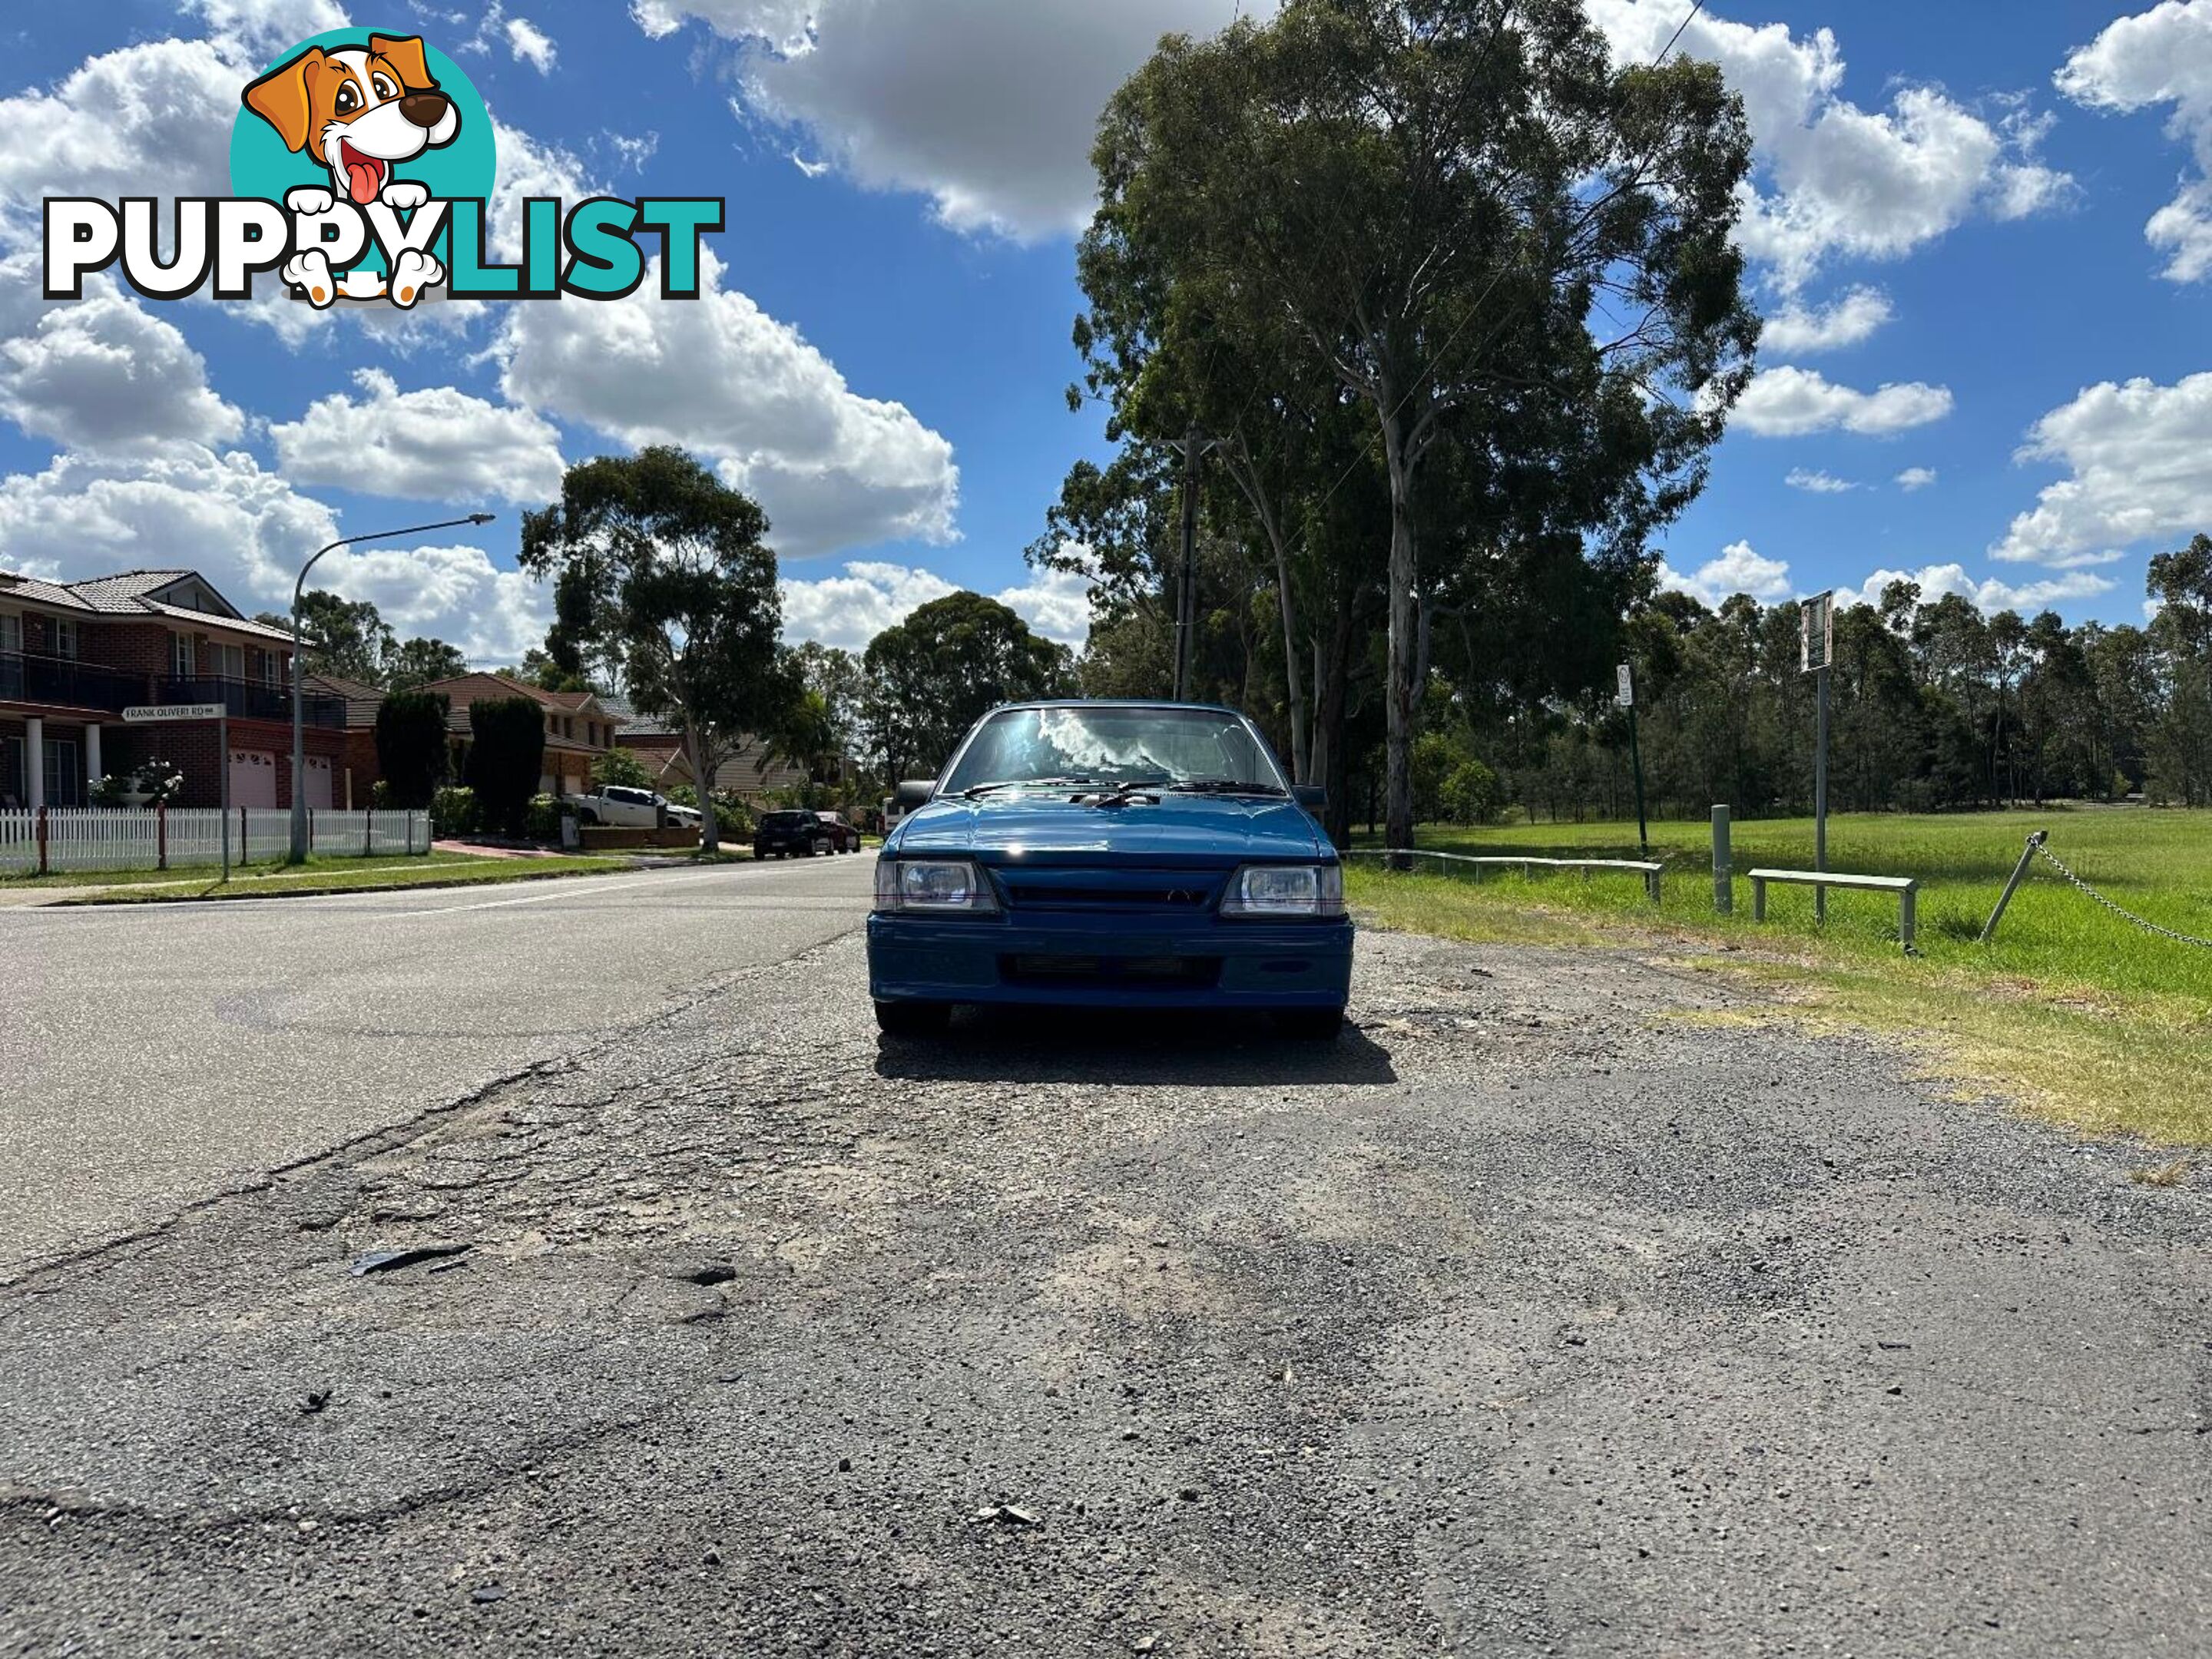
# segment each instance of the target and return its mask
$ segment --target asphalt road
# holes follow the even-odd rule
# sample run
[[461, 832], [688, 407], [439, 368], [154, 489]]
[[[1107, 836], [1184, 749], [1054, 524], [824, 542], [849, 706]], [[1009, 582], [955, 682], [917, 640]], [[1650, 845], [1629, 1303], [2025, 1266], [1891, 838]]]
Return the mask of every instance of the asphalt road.
[[866, 910], [872, 858], [850, 857], [526, 884], [304, 899], [100, 908], [0, 910], [0, 1279], [64, 1249], [149, 1225], [187, 1203], [575, 1050], [740, 969], [775, 962], [854, 926]]
[[[1909, 1058], [1863, 1041], [1808, 1034], [1711, 980], [1638, 959], [1364, 938], [1354, 994], [1362, 1030], [1322, 1049], [1210, 1021], [965, 1020], [940, 1044], [880, 1042], [867, 1024], [859, 941], [848, 934], [720, 984], [584, 1052], [180, 1218], [149, 1237], [46, 1267], [0, 1297], [0, 1652], [20, 1654], [1133, 1655], [2201, 1655], [2212, 1650], [2212, 1191], [2136, 1184], [2145, 1150], [2077, 1141], [1914, 1080]], [[363, 1251], [466, 1244], [466, 1253], [356, 1278]]]

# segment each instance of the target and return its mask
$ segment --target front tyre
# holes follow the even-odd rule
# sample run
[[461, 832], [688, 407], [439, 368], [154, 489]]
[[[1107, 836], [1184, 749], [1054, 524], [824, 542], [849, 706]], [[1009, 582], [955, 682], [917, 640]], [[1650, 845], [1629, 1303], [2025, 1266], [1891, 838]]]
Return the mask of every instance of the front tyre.
[[1335, 1042], [1340, 1035], [1344, 1022], [1344, 1008], [1334, 1008], [1284, 1010], [1277, 1012], [1275, 1018], [1278, 1029], [1282, 1035], [1291, 1041], [1320, 1043]]
[[879, 1030], [892, 1036], [921, 1039], [941, 1035], [948, 1029], [952, 1009], [949, 1003], [911, 1000], [877, 1001], [873, 1004]]

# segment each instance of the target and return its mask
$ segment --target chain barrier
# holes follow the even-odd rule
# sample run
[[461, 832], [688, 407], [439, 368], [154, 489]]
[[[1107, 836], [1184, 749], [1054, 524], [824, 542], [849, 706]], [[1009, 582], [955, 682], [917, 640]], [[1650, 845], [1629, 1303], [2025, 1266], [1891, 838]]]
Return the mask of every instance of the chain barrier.
[[2184, 945], [2212, 950], [2212, 939], [2199, 938], [2154, 923], [2129, 910], [2107, 897], [2075, 873], [2043, 842], [2037, 842], [2034, 850], [2069, 883], [2106, 909], [2147, 932]]

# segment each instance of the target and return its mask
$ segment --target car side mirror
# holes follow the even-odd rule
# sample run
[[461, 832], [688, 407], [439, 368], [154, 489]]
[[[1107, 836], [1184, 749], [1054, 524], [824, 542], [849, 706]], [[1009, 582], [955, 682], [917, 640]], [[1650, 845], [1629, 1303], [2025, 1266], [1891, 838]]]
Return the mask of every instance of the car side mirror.
[[1299, 805], [1310, 812], [1317, 815], [1326, 811], [1328, 805], [1328, 792], [1324, 787], [1313, 785], [1295, 785], [1292, 791], [1293, 796]]
[[915, 810], [927, 804], [933, 795], [936, 787], [936, 780], [908, 780], [899, 783], [895, 793], [896, 802], [902, 812]]

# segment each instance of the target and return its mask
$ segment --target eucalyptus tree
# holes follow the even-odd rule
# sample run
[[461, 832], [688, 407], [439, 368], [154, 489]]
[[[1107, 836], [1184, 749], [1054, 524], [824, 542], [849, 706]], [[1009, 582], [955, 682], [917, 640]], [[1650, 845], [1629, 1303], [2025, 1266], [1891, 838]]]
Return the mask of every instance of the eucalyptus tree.
[[[1208, 380], [1218, 338], [1243, 372], [1267, 377], [1276, 341], [1294, 338], [1309, 367], [1365, 407], [1388, 486], [1387, 818], [1394, 845], [1412, 837], [1411, 748], [1418, 718], [1425, 466], [1447, 441], [1462, 453], [1455, 518], [1472, 542], [1542, 524], [1553, 531], [1610, 526], [1629, 538], [1678, 511], [1704, 483], [1704, 458], [1747, 379], [1758, 325], [1741, 295], [1742, 262], [1730, 242], [1751, 147], [1741, 106], [1710, 64], [1615, 65], [1578, 0], [1289, 0], [1268, 23], [1243, 21], [1206, 42], [1172, 35], [1108, 105], [1094, 154], [1103, 198], [1085, 254], [1125, 249], [1132, 288], [1107, 327], [1106, 362], [1128, 385], [1164, 343], [1182, 375]], [[1267, 389], [1288, 395], [1301, 377], [1285, 376]]]

